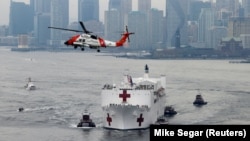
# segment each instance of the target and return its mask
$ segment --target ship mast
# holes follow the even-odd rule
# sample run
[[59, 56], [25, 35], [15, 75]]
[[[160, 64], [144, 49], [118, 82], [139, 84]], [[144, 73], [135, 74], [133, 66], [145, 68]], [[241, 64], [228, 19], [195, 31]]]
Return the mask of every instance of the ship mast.
[[149, 78], [149, 68], [147, 64], [145, 66], [145, 71], [144, 78]]

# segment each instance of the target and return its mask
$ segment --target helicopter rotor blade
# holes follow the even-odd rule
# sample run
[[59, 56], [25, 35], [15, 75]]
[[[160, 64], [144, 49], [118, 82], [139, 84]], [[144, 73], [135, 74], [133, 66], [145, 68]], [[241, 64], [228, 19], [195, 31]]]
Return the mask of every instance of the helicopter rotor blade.
[[87, 34], [94, 33], [92, 32], [87, 30], [84, 25], [82, 21], [79, 22], [84, 32]]
[[71, 29], [62, 28], [54, 27], [49, 27], [47, 28], [55, 29], [68, 31], [77, 32], [81, 32], [83, 31]]
[[128, 26], [126, 26], [126, 34], [128, 34], [128, 42], [130, 42], [130, 35], [135, 34], [134, 32], [129, 32], [128, 30]]
[[[128, 26], [126, 26], [126, 33], [130, 33], [128, 31]], [[130, 42], [130, 37], [128, 35], [128, 42]]]

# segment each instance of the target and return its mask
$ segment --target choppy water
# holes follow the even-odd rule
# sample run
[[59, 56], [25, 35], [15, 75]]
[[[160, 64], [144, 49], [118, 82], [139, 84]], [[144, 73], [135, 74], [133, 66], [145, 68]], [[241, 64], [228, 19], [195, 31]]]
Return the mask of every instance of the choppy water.
[[[138, 60], [122, 58], [117, 58], [93, 51], [92, 53], [84, 52], [12, 52], [7, 49], [0, 49], [0, 132], [0, 141], [18, 141], [22, 140], [29, 141], [81, 141], [85, 140], [98, 141], [115, 141], [122, 140], [145, 141], [149, 140], [149, 130], [135, 131], [121, 131], [102, 129], [102, 119], [100, 101], [101, 103], [100, 94], [102, 86], [106, 83], [120, 82], [123, 73], [129, 69], [130, 74], [135, 77], [139, 77], [143, 75], [144, 64], [149, 64], [150, 76], [157, 77], [162, 74], [165, 74], [167, 78], [167, 101], [166, 105], [173, 105], [178, 114], [168, 120], [170, 124], [250, 124], [250, 115], [249, 111], [250, 103], [250, 64], [230, 64], [228, 60]], [[92, 117], [98, 128], [87, 131], [81, 129], [75, 128], [82, 113], [86, 108], [92, 113]], [[198, 88], [201, 92], [208, 104], [200, 108], [194, 107], [192, 103], [197, 93]], [[29, 76], [31, 77], [38, 89], [34, 91], [28, 91], [23, 88]], [[18, 107], [25, 107], [24, 112], [17, 112]]]

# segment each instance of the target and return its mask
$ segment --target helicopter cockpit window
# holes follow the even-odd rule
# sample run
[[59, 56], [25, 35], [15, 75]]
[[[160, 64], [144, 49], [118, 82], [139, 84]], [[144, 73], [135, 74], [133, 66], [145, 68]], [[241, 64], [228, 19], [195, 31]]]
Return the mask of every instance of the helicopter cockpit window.
[[85, 39], [79, 39], [79, 42], [85, 42]]
[[97, 36], [93, 35], [91, 35], [92, 40], [93, 39], [97, 39]]

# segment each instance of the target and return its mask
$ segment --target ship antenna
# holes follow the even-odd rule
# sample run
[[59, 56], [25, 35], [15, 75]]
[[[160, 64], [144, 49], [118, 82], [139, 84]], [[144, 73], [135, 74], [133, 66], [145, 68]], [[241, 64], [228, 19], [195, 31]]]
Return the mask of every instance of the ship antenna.
[[148, 78], [149, 70], [149, 68], [147, 64], [145, 66], [145, 72], [144, 77], [147, 78]]
[[149, 69], [147, 63], [145, 66], [145, 73], [149, 73]]

